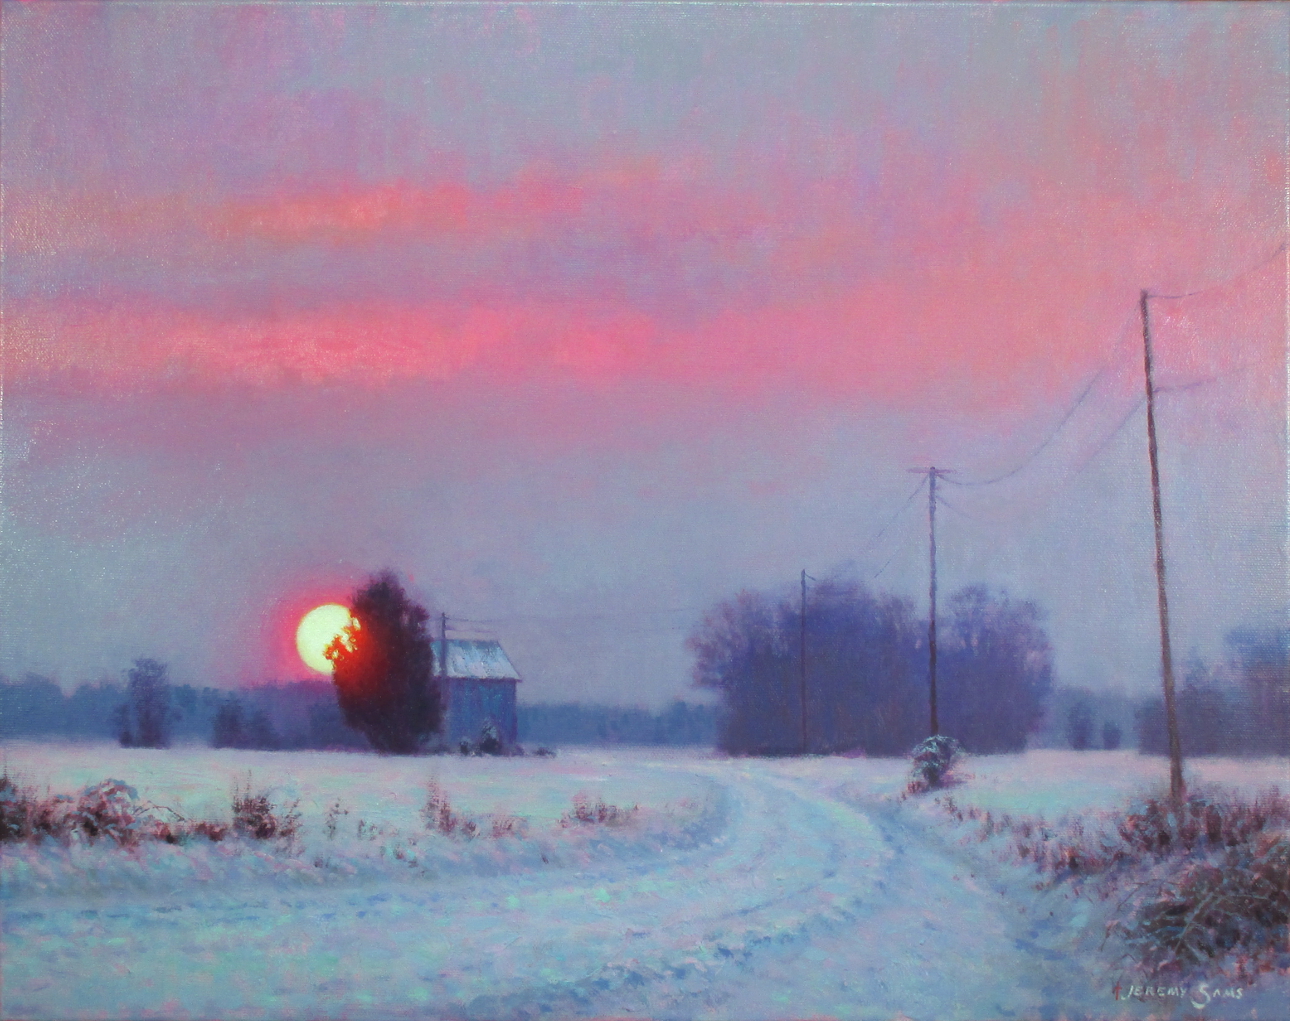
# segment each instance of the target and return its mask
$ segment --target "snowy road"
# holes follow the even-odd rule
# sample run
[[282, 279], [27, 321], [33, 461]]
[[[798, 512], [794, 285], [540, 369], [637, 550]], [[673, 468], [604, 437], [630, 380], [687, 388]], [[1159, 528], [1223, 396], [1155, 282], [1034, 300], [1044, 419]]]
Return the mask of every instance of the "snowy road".
[[1066, 955], [1045, 948], [1061, 945], [1060, 917], [1035, 926], [948, 845], [917, 829], [911, 813], [873, 799], [846, 803], [777, 769], [775, 763], [698, 761], [641, 765], [644, 770], [688, 770], [723, 792], [724, 822], [700, 846], [607, 860], [582, 870], [554, 865], [490, 877], [446, 876], [418, 881], [370, 881], [292, 890], [266, 881], [131, 899], [43, 898], [6, 907], [3, 1012], [8, 1017], [505, 1017], [625, 1014], [659, 1017], [767, 1018], [792, 1016], [973, 1018], [1082, 1013], [1080, 1002], [1106, 1009], [1105, 997]]

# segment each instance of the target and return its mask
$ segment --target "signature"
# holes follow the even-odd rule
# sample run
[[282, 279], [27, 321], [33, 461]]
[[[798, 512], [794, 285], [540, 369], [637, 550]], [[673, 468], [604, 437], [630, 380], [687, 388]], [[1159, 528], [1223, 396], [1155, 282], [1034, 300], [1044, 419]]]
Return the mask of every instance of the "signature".
[[1188, 997], [1192, 1006], [1196, 1009], [1202, 1009], [1215, 999], [1241, 999], [1244, 991], [1242, 987], [1218, 987], [1204, 982], [1191, 989], [1185, 986], [1145, 985], [1132, 984], [1127, 987], [1117, 983], [1113, 990], [1114, 999], [1146, 999], [1179, 998]]

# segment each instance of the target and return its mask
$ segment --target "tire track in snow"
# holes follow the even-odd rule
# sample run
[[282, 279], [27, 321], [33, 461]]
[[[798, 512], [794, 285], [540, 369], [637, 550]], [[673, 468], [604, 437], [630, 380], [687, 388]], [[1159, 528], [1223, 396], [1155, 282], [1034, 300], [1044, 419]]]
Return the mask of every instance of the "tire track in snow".
[[[595, 971], [572, 983], [549, 983], [504, 995], [490, 994], [458, 1006], [450, 1012], [460, 1017], [514, 1017], [610, 1013], [632, 1008], [655, 1016], [690, 1016], [729, 1001], [722, 984], [747, 984], [747, 962], [768, 946], [800, 943], [815, 928], [844, 926], [853, 922], [891, 853], [867, 818], [830, 801], [806, 799], [751, 765], [722, 765], [710, 771], [724, 782], [739, 808], [731, 813], [732, 845], [725, 853], [703, 863], [704, 883], [713, 892], [700, 901], [708, 910], [698, 912], [678, 906], [652, 930], [650, 944], [625, 957], [612, 957]], [[765, 1017], [767, 1004], [763, 1001], [754, 1016]]]
[[421, 885], [402, 883], [362, 889], [293, 890], [287, 898], [254, 899], [158, 915], [153, 904], [124, 904], [110, 916], [81, 917], [69, 906], [9, 922], [6, 942], [24, 944], [19, 968], [6, 974], [6, 1007], [33, 1016], [76, 1016], [91, 1001], [96, 1015], [109, 1003], [117, 1016], [136, 1016], [163, 1003], [171, 1016], [381, 1016], [456, 1013], [521, 1016], [526, 1001], [585, 1000], [584, 985], [603, 995], [613, 987], [655, 984], [668, 975], [712, 969], [760, 940], [798, 931], [807, 920], [838, 908], [872, 869], [873, 860], [855, 853], [871, 839], [864, 819], [839, 809], [831, 814], [736, 766], [703, 763], [691, 769], [725, 788], [730, 805], [726, 830], [704, 848], [599, 866], [577, 873], [561, 870]]
[[28, 1017], [120, 1016], [213, 1017], [516, 1017], [620, 1014], [628, 1010], [655, 1017], [756, 1018], [826, 1014], [842, 1017], [998, 1017], [1039, 1014], [1069, 991], [1068, 975], [1054, 962], [1037, 975], [1033, 956], [1016, 942], [1026, 934], [991, 892], [958, 881], [964, 863], [910, 825], [905, 813], [878, 805], [845, 806], [815, 787], [778, 775], [773, 762], [708, 762], [648, 765], [649, 770], [686, 770], [722, 787], [727, 801], [726, 828], [703, 847], [599, 863], [579, 872], [564, 867], [486, 878], [458, 876], [432, 883], [388, 882], [266, 896], [262, 888], [200, 909], [158, 913], [156, 903], [120, 903], [92, 918], [68, 905], [6, 921], [6, 944], [22, 943], [21, 955], [6, 954], [5, 1011]]

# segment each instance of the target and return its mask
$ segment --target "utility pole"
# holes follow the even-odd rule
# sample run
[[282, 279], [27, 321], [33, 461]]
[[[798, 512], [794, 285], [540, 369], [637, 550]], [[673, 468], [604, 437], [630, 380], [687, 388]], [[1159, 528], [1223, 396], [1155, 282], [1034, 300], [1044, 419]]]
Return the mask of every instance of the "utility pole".
[[1180, 804], [1185, 794], [1182, 772], [1182, 759], [1176, 708], [1175, 689], [1168, 619], [1168, 610], [1163, 547], [1163, 531], [1154, 402], [1155, 394], [1153, 380], [1152, 351], [1149, 323], [1148, 291], [1142, 290], [1140, 300], [1144, 345], [1144, 363], [1147, 411], [1147, 426], [1153, 505], [1159, 618], [1160, 624], [1163, 690], [1170, 751], [1170, 795], [1175, 804]]
[[936, 596], [937, 590], [935, 525], [936, 483], [938, 478], [953, 474], [953, 470], [941, 469], [932, 466], [927, 468], [907, 469], [912, 473], [926, 475], [929, 481], [929, 548], [930, 570], [929, 595], [929, 687], [930, 737], [939, 734], [939, 726], [937, 706], [937, 648], [936, 625]]
[[442, 681], [446, 682], [448, 677], [448, 658], [446, 612], [441, 613], [441, 636], [440, 675]]
[[807, 671], [806, 648], [806, 589], [807, 575], [804, 568], [801, 572], [800, 648], [800, 696], [801, 718], [801, 737], [802, 755], [806, 754], [808, 750], [807, 731]]

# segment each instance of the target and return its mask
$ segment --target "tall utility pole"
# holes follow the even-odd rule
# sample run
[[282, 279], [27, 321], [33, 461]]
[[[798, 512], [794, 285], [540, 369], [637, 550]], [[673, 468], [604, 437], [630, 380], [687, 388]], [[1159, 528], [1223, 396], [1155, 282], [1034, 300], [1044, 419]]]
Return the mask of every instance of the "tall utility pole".
[[807, 671], [806, 648], [806, 589], [807, 575], [804, 568], [801, 573], [800, 646], [800, 681], [801, 737], [802, 755], [808, 752], [807, 730]]
[[442, 681], [446, 681], [448, 677], [448, 657], [446, 613], [441, 613], [441, 632], [440, 641], [441, 645], [440, 666], [440, 676]]
[[907, 469], [913, 473], [926, 475], [929, 481], [929, 548], [930, 570], [929, 595], [929, 688], [930, 736], [936, 736], [939, 732], [937, 704], [937, 649], [936, 626], [936, 597], [937, 589], [935, 527], [936, 483], [938, 478], [952, 474], [954, 470], [940, 469], [933, 466], [926, 468]]
[[1144, 361], [1147, 413], [1147, 427], [1153, 503], [1157, 582], [1161, 643], [1162, 674], [1170, 756], [1170, 799], [1179, 804], [1185, 794], [1182, 773], [1182, 759], [1177, 717], [1174, 680], [1168, 618], [1168, 610], [1163, 547], [1163, 531], [1154, 402], [1155, 393], [1153, 381], [1152, 350], [1149, 326], [1148, 291], [1142, 290], [1140, 300], [1144, 345]]

